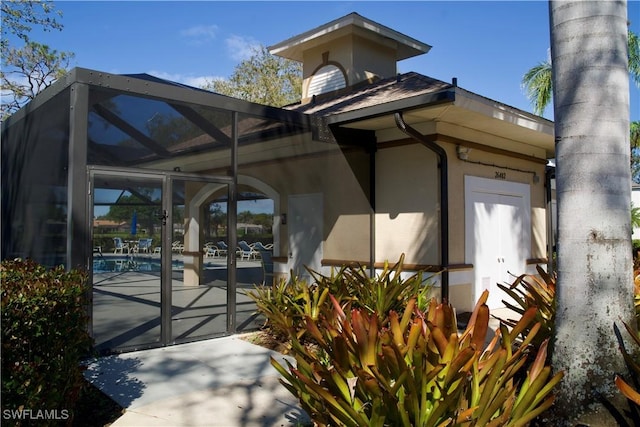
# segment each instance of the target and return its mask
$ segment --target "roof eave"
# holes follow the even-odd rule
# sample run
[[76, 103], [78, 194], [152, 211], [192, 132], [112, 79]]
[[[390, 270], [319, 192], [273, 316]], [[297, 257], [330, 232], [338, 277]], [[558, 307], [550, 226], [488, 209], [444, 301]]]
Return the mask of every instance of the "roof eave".
[[322, 38], [330, 38], [342, 32], [340, 31], [350, 27], [364, 30], [369, 33], [374, 34], [395, 41], [398, 45], [396, 61], [403, 60], [429, 52], [431, 46], [376, 22], [367, 19], [356, 13], [352, 13], [271, 46], [267, 48], [271, 54], [300, 62], [303, 60], [302, 55], [303, 52], [302, 45], [313, 43]]
[[447, 103], [454, 103], [456, 97], [454, 88], [449, 88], [436, 92], [424, 94], [363, 108], [346, 112], [333, 114], [327, 117], [327, 123], [334, 125], [343, 125], [361, 120], [373, 118], [395, 113], [401, 111], [408, 111], [413, 109], [422, 108], [439, 105]]
[[[528, 143], [544, 149], [548, 156], [553, 156], [554, 152], [553, 142], [554, 128], [553, 122], [547, 119], [472, 93], [458, 87], [451, 87], [433, 93], [425, 94], [351, 111], [329, 115], [325, 119], [327, 124], [333, 126], [358, 127], [357, 123], [361, 122], [364, 124], [368, 119], [390, 116], [397, 112], [405, 112], [426, 110], [435, 107], [448, 105], [455, 109], [447, 111], [466, 111], [484, 119], [488, 124], [490, 120], [496, 120], [513, 129], [520, 129], [527, 132], [534, 132], [542, 136], [534, 143], [530, 139]], [[415, 115], [414, 119], [421, 115]]]

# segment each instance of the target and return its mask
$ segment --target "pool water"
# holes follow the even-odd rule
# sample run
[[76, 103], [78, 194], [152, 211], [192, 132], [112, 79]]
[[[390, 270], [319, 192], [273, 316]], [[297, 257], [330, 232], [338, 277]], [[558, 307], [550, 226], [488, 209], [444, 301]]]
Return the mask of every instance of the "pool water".
[[[161, 272], [161, 264], [159, 259], [153, 259], [141, 257], [130, 257], [114, 258], [111, 257], [107, 258], [94, 258], [93, 263], [93, 273], [118, 272], [130, 271], [151, 272]], [[172, 263], [172, 269], [183, 268], [183, 262], [175, 260]]]

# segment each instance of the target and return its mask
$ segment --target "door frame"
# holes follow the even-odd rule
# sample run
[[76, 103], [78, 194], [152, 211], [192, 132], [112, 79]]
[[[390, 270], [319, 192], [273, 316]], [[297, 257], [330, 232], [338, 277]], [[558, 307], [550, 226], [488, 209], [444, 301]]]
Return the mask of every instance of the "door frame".
[[[89, 192], [86, 205], [87, 219], [89, 223], [86, 243], [87, 247], [91, 247], [93, 236], [94, 176], [132, 177], [159, 181], [162, 189], [161, 207], [163, 214], [163, 225], [161, 229], [161, 252], [160, 317], [161, 333], [159, 345], [138, 346], [140, 348], [162, 347], [177, 344], [173, 341], [172, 324], [172, 253], [171, 249], [172, 241], [172, 226], [165, 227], [173, 224], [173, 181], [178, 180], [222, 184], [227, 185], [230, 193], [235, 192], [236, 185], [233, 177], [205, 175], [149, 169], [100, 166], [87, 166], [87, 180]], [[227, 271], [227, 295], [235, 295], [237, 285], [236, 281], [235, 260], [228, 256]], [[226, 334], [234, 333], [236, 312], [235, 298], [227, 298], [227, 326]], [[235, 217], [228, 215], [227, 226], [230, 241], [236, 240]], [[88, 251], [89, 255], [87, 261], [86, 267], [89, 283], [93, 284], [93, 251]], [[93, 298], [88, 306], [89, 323], [89, 333], [93, 337]], [[231, 197], [228, 203], [232, 203]]]
[[[473, 203], [472, 204], [474, 194], [482, 193], [501, 196], [513, 196], [522, 198], [523, 222], [523, 236], [513, 236], [519, 241], [524, 241], [525, 253], [522, 260], [525, 267], [527, 259], [530, 255], [531, 249], [531, 235], [532, 231], [531, 216], [531, 188], [529, 184], [512, 181], [506, 181], [480, 177], [475, 176], [465, 175], [464, 182], [465, 224], [465, 263], [473, 265], [472, 301], [471, 302], [473, 308], [482, 292], [483, 287], [476, 277], [476, 273], [479, 267], [476, 262], [477, 257], [474, 230], [475, 215]], [[490, 284], [489, 289], [493, 288], [495, 284]]]

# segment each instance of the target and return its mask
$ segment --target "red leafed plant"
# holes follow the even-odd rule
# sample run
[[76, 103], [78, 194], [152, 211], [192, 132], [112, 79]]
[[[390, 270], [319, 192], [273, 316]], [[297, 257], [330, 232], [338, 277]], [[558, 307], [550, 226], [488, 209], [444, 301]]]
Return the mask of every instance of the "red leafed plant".
[[292, 336], [291, 354], [297, 363], [284, 366], [272, 359], [272, 364], [283, 375], [282, 383], [295, 396], [317, 425], [370, 426], [441, 426], [454, 425], [477, 426], [524, 426], [553, 404], [552, 390], [562, 378], [562, 372], [551, 377], [551, 368], [546, 365], [547, 340], [535, 351], [536, 357], [532, 363], [527, 363], [527, 354], [533, 350], [531, 344], [540, 328], [535, 309], [526, 310], [510, 331], [504, 324], [489, 343], [485, 344], [489, 325], [488, 293], [485, 292], [479, 300], [464, 332], [458, 333], [454, 311], [450, 305], [439, 304], [433, 299], [425, 311], [416, 308], [416, 299], [410, 299], [402, 312], [390, 311], [386, 317], [360, 308], [353, 308], [330, 295], [331, 305], [323, 308], [316, 319], [306, 316], [306, 331], [319, 346], [315, 351], [301, 344], [297, 336]]

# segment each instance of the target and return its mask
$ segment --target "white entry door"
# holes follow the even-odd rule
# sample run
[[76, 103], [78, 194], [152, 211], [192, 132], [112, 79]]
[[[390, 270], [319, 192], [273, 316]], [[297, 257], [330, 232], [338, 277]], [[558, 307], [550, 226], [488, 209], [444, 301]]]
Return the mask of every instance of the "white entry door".
[[520, 275], [526, 271], [526, 260], [529, 256], [531, 245], [530, 192], [529, 185], [525, 184], [474, 177], [465, 177], [465, 248], [466, 262], [474, 265], [474, 303], [484, 290], [489, 290], [488, 306], [493, 309], [504, 307], [503, 300], [510, 301], [506, 293], [497, 287], [497, 283], [512, 283], [514, 275]]
[[298, 277], [309, 280], [310, 276], [305, 267], [306, 266], [320, 273], [323, 251], [322, 245], [323, 239], [323, 196], [319, 193], [313, 194], [293, 195], [289, 197], [288, 202], [289, 257], [290, 264], [289, 266]]

